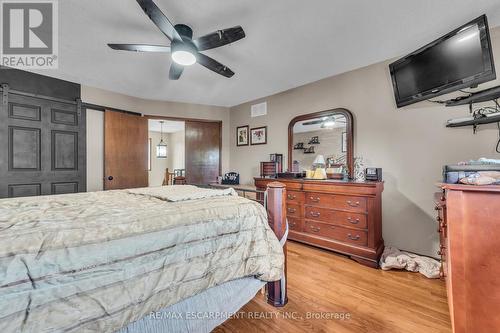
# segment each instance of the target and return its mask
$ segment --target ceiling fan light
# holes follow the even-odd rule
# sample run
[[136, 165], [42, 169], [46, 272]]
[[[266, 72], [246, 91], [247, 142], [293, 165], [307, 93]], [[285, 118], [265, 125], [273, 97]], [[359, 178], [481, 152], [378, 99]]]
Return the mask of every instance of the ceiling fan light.
[[172, 53], [172, 60], [178, 64], [185, 66], [189, 66], [195, 64], [197, 60], [196, 61], [196, 57], [193, 53], [183, 50], [177, 50]]
[[329, 120], [328, 120], [323, 123], [324, 127], [330, 128], [335, 126], [335, 120], [331, 119]]

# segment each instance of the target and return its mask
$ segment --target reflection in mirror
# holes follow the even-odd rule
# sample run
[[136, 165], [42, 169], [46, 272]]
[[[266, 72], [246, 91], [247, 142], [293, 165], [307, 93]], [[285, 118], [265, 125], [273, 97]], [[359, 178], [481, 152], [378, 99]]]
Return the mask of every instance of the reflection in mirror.
[[314, 169], [315, 165], [315, 161], [322, 160], [320, 156], [324, 157], [325, 167], [328, 168], [338, 174], [346, 171], [346, 167], [348, 129], [347, 124], [347, 120], [344, 114], [337, 113], [333, 113], [320, 116], [322, 117], [312, 118], [297, 122], [293, 126], [292, 167], [293, 171], [297, 172]]

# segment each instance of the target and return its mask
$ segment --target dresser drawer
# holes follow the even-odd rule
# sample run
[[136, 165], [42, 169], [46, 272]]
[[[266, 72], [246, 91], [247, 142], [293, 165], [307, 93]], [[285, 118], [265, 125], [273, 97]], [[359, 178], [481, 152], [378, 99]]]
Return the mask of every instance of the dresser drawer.
[[305, 218], [323, 222], [338, 225], [342, 225], [356, 228], [365, 229], [367, 228], [367, 218], [365, 214], [361, 214], [349, 212], [333, 210], [329, 209], [312, 206], [305, 206]]
[[298, 218], [302, 217], [301, 214], [301, 208], [302, 206], [298, 204], [293, 204], [287, 203], [287, 217], [293, 217]]
[[346, 243], [351, 244], [362, 246], [367, 246], [367, 232], [365, 231], [346, 228], [335, 225], [305, 220], [304, 225], [304, 232], [327, 238], [329, 238]]
[[304, 192], [296, 191], [288, 191], [287, 189], [287, 198], [286, 202], [288, 203], [295, 204], [300, 204], [304, 203]]
[[294, 218], [287, 218], [289, 227], [289, 230], [298, 231], [302, 231], [302, 219]]
[[363, 229], [367, 229], [367, 216], [364, 214], [353, 213], [353, 212], [336, 211], [335, 214], [335, 224], [345, 225], [346, 226]]
[[335, 218], [335, 211], [329, 209], [312, 206], [305, 206], [305, 218], [323, 222], [328, 223], [332, 223], [333, 225]]
[[351, 196], [337, 195], [317, 193], [311, 192], [307, 192], [305, 196], [305, 201], [307, 205], [322, 207], [328, 207], [328, 208], [345, 210], [359, 212], [366, 212], [367, 206], [367, 201], [365, 197]]

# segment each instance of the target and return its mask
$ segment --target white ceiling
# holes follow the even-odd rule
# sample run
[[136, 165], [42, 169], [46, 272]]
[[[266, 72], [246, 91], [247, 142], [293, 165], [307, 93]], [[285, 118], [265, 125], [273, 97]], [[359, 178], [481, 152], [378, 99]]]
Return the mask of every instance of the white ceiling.
[[[335, 128], [339, 128], [346, 127], [346, 121], [345, 116], [341, 115], [335, 115], [335, 123], [332, 127], [322, 128], [322, 123], [313, 124], [309, 124], [305, 125], [307, 123], [318, 119], [311, 119], [298, 122], [294, 124], [293, 131], [295, 133], [300, 133], [316, 131], [323, 130], [327, 131]], [[326, 117], [322, 117], [325, 118], [326, 120]]]
[[[182, 121], [169, 121], [165, 120], [164, 122], [163, 120], [163, 133], [173, 133], [183, 131], [185, 130], [185, 123]], [[149, 131], [160, 132], [162, 127], [161, 124], [161, 120], [148, 119], [148, 123]]]
[[154, 0], [174, 23], [185, 23], [193, 28], [195, 37], [223, 28], [241, 25], [247, 34], [246, 38], [228, 46], [204, 52], [232, 69], [237, 74], [229, 80], [197, 65], [187, 68], [179, 81], [168, 81], [168, 71], [171, 61], [169, 54], [142, 54], [114, 51], [107, 47], [105, 43], [145, 43], [169, 45], [169, 41], [144, 14], [135, 0], [59, 0], [60, 68], [56, 71], [37, 71], [44, 74], [80, 83], [147, 99], [166, 100], [225, 106], [231, 106], [279, 92], [330, 76], [408, 53], [476, 17], [486, 12], [491, 27], [500, 25], [500, 0], [386, 0], [382, 1], [366, 0], [233, 0], [229, 1], [211, 0]]

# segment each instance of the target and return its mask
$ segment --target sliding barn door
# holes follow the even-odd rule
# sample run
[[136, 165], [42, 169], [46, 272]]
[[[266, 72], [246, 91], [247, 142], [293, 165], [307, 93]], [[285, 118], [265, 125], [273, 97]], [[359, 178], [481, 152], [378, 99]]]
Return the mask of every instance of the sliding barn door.
[[143, 187], [148, 187], [148, 126], [147, 119], [140, 116], [119, 112], [105, 110], [104, 151], [105, 156], [104, 161], [105, 168], [104, 177], [104, 186], [105, 190]]
[[216, 181], [220, 174], [221, 144], [221, 122], [206, 122], [186, 121], [185, 128], [185, 158], [186, 178], [187, 184], [208, 184]]
[[66, 103], [12, 93], [4, 93], [0, 107], [0, 198], [72, 193], [86, 191], [86, 116], [85, 109], [80, 109], [75, 102]]

